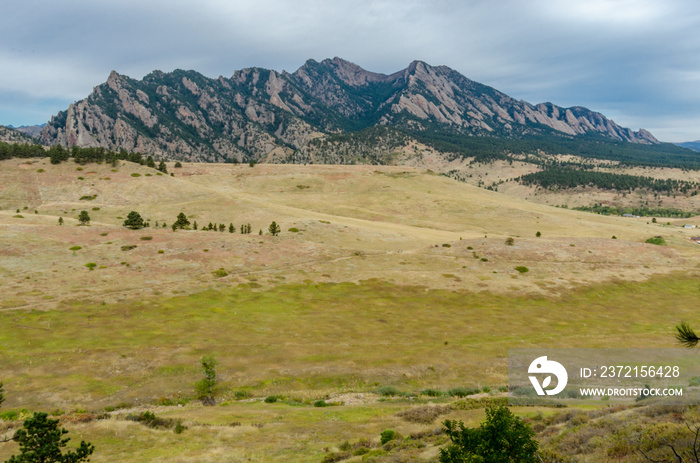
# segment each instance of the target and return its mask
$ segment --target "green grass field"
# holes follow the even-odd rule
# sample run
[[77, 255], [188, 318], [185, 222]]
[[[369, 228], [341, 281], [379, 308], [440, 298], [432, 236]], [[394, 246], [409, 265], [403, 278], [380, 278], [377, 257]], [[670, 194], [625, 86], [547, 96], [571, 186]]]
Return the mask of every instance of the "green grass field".
[[[451, 404], [455, 398], [420, 395], [423, 389], [491, 388], [481, 396], [498, 397], [506, 383], [507, 350], [517, 347], [674, 347], [673, 327], [683, 319], [698, 327], [697, 303], [700, 298], [698, 247], [687, 239], [695, 231], [641, 220], [608, 217], [538, 205], [408, 168], [365, 166], [276, 166], [186, 165], [173, 176], [146, 176], [147, 167], [92, 165], [77, 173], [75, 165], [4, 161], [0, 170], [0, 376], [7, 400], [0, 409], [0, 440], [33, 411], [56, 412], [74, 440], [87, 439], [98, 447], [91, 461], [241, 462], [246, 461], [319, 462], [346, 441], [378, 441], [380, 431], [390, 427], [403, 434], [432, 432], [446, 416], [475, 423], [484, 418], [483, 410], [455, 409], [431, 421], [417, 424], [395, 416], [397, 412], [430, 403]], [[131, 209], [154, 221], [171, 223], [181, 210], [197, 222], [253, 223], [253, 235], [162, 229], [128, 230], [120, 225]], [[217, 406], [204, 407], [194, 399], [194, 383], [202, 377], [199, 359], [212, 353], [218, 358]], [[355, 457], [346, 461], [432, 461], [445, 436], [415, 439], [406, 456]], [[148, 409], [165, 418], [180, 419], [188, 429], [182, 434], [148, 428], [125, 417]], [[273, 220], [283, 225], [280, 237], [255, 234]], [[75, 226], [78, 211], [89, 210], [93, 219], [90, 227]], [[16, 443], [0, 443], [0, 461], [17, 451]], [[662, 233], [668, 246], [645, 245], [644, 240]], [[553, 414], [553, 410], [521, 408], [520, 415]], [[398, 395], [386, 397], [377, 393], [392, 387]], [[270, 394], [282, 397], [277, 403], [263, 403]], [[336, 404], [329, 407], [313, 407], [318, 400]]]

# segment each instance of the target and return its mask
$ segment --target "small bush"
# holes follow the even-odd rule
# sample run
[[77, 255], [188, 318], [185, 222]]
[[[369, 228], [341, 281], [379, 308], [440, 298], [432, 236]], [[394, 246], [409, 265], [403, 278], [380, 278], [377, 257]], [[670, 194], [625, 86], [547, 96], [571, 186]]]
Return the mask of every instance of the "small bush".
[[145, 241], [149, 241], [153, 239], [153, 237], [151, 236], [144, 236], [140, 237], [140, 240]]
[[331, 405], [324, 401], [326, 400], [318, 400], [313, 403], [314, 408], [315, 407], [327, 407]]
[[477, 394], [481, 392], [481, 390], [477, 388], [473, 388], [457, 387], [458, 388], [453, 388], [448, 391], [449, 396], [455, 396], [461, 398], [471, 395]]
[[82, 200], [91, 201], [95, 199], [96, 199], [97, 195], [87, 195], [79, 198], [79, 200]]
[[164, 252], [164, 250], [158, 250], [157, 253], [159, 254], [163, 254]]
[[89, 268], [90, 271], [94, 270], [95, 266], [96, 268], [96, 263], [94, 263], [90, 262], [92, 263], [87, 263], [86, 262], [85, 267]]
[[127, 420], [138, 422], [148, 427], [156, 429], [168, 429], [176, 427], [178, 423], [182, 427], [181, 432], [186, 428], [178, 421], [171, 419], [158, 418], [153, 412], [146, 411], [136, 415], [132, 415], [130, 414], [126, 416]]
[[514, 238], [510, 237], [509, 237], [505, 240], [505, 244], [509, 246], [513, 246], [514, 244]]
[[445, 395], [445, 392], [438, 390], [429, 388], [421, 391], [421, 395], [424, 395], [430, 397], [440, 397]]
[[529, 270], [527, 267], [523, 266], [517, 266], [513, 268], [521, 274], [529, 272]]
[[451, 244], [447, 243], [445, 243], [441, 245], [443, 246], [441, 247], [450, 248], [451, 246]]
[[663, 237], [659, 236], [655, 236], [646, 240], [645, 243], [647, 243], [657, 245], [666, 245], [666, 242]]
[[264, 400], [265, 403], [275, 403], [279, 400], [283, 399], [283, 396], [277, 395], [269, 395], [271, 396], [267, 396]]
[[131, 177], [139, 177], [142, 175], [138, 173], [133, 173], [132, 172]]
[[431, 423], [440, 416], [451, 412], [452, 408], [449, 406], [433, 406], [427, 405], [425, 406], [414, 407], [395, 414], [399, 417], [407, 421], [416, 423], [429, 424]]
[[124, 251], [129, 251], [134, 249], [138, 246], [136, 245], [124, 245], [126, 246], [121, 246], [121, 250]]
[[212, 272], [213, 276], [217, 278], [222, 278], [227, 276], [229, 274], [223, 268], [219, 268], [219, 269]]
[[68, 249], [75, 252], [83, 248], [80, 246], [74, 246], [70, 248]]
[[382, 431], [380, 435], [380, 439], [381, 445], [383, 445], [390, 441], [395, 439], [396, 437], [396, 433], [394, 430], [388, 429], [383, 431]]
[[299, 232], [299, 229], [295, 227], [292, 227], [287, 230], [290, 232], [296, 233]]
[[384, 386], [377, 389], [376, 392], [378, 395], [386, 397], [391, 396], [396, 396], [400, 395], [400, 391], [394, 387], [392, 386]]

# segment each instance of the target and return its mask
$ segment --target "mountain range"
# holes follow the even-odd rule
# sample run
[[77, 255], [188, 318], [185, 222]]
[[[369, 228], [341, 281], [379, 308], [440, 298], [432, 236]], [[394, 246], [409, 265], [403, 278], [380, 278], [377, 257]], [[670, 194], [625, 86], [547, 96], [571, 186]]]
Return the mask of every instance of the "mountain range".
[[340, 58], [319, 61], [309, 60], [293, 73], [257, 68], [238, 70], [230, 77], [209, 78], [195, 71], [152, 72], [139, 81], [112, 71], [106, 82], [94, 88], [92, 94], [51, 118], [40, 134], [42, 144], [134, 150], [162, 158], [198, 161], [243, 161], [256, 160], [290, 162], [386, 162], [377, 156], [419, 141], [447, 147], [469, 140], [519, 140], [538, 139], [557, 140], [596, 139], [604, 142], [656, 145], [659, 141], [646, 130], [634, 131], [621, 127], [601, 114], [582, 107], [563, 108], [550, 103], [533, 104], [513, 98], [491, 87], [476, 82], [445, 66], [431, 66], [421, 61], [414, 61], [405, 69], [389, 75], [371, 72]]

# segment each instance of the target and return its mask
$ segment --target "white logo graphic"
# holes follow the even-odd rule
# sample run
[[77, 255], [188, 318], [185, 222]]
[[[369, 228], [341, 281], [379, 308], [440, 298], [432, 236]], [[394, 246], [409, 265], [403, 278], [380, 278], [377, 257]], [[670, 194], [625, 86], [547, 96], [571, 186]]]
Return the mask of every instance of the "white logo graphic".
[[555, 395], [561, 392], [566, 386], [568, 379], [568, 375], [566, 370], [563, 365], [555, 361], [549, 360], [545, 355], [534, 360], [530, 365], [527, 372], [531, 374], [536, 373], [553, 374], [557, 379], [557, 385], [554, 389], [546, 390], [546, 389], [550, 384], [553, 376], [547, 376], [544, 380], [541, 386], [536, 376], [528, 376], [538, 395], [542, 396], [546, 394], [549, 395]]

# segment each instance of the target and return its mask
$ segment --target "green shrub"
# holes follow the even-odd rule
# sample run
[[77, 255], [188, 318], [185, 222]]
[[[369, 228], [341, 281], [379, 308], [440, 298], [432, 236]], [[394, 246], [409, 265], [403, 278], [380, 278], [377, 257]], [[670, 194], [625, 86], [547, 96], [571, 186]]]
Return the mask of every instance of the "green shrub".
[[140, 240], [145, 241], [149, 241], [153, 239], [153, 237], [151, 236], [144, 236], [140, 237]]
[[382, 386], [376, 390], [376, 393], [381, 396], [387, 397], [388, 396], [396, 396], [400, 395], [400, 391], [396, 388], [392, 386]]
[[134, 249], [138, 246], [136, 245], [123, 245], [125, 246], [121, 246], [121, 250], [124, 251], [129, 251]]
[[96, 263], [94, 263], [90, 262], [92, 263], [87, 263], [86, 262], [85, 267], [89, 268], [90, 271], [94, 270], [95, 266], [96, 268]]
[[514, 238], [510, 237], [509, 237], [505, 240], [505, 244], [509, 246], [513, 246], [514, 244]]
[[68, 249], [75, 252], [83, 248], [80, 246], [74, 246], [70, 248]]
[[287, 230], [290, 232], [296, 233], [299, 232], [299, 229], [295, 227], [292, 227]]
[[451, 246], [451, 244], [447, 243], [445, 243], [441, 245], [443, 246], [441, 247], [450, 248]]
[[523, 266], [517, 266], [513, 268], [521, 274], [529, 272], [529, 270], [527, 267]]
[[666, 242], [663, 237], [659, 236], [655, 236], [646, 240], [645, 243], [647, 243], [657, 245], [666, 245]]
[[267, 396], [264, 400], [265, 403], [275, 403], [279, 400], [283, 399], [283, 396], [279, 395], [269, 395], [271, 396]]
[[380, 439], [381, 445], [383, 445], [390, 441], [395, 439], [396, 438], [396, 434], [395, 430], [387, 429], [382, 431], [380, 435]]
[[429, 388], [421, 391], [421, 395], [423, 395], [431, 397], [440, 397], [445, 395], [445, 392], [438, 390]]
[[4, 421], [13, 421], [19, 418], [19, 413], [13, 410], [9, 410], [4, 412], [0, 413], [0, 418]]
[[458, 388], [453, 388], [448, 391], [449, 396], [454, 396], [462, 398], [471, 395], [477, 394], [481, 392], [481, 390], [477, 388], [473, 388], [457, 387]]
[[142, 175], [138, 173], [133, 173], [132, 172], [131, 177], [139, 177]]
[[314, 408], [315, 407], [327, 407], [331, 405], [324, 401], [326, 400], [318, 400], [313, 403]]
[[219, 269], [212, 272], [213, 275], [217, 278], [222, 278], [227, 276], [229, 274], [223, 268], [219, 268]]

